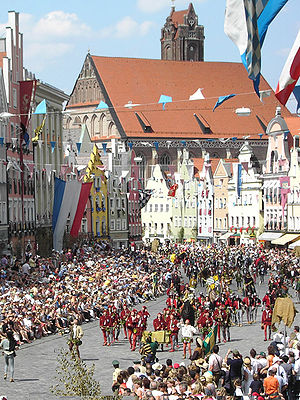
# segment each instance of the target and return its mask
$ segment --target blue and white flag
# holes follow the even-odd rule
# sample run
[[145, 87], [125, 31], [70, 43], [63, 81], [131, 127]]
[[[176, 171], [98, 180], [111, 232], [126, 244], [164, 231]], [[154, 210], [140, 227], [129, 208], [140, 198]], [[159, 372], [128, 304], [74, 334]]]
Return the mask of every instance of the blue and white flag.
[[259, 96], [259, 85], [261, 66], [261, 50], [269, 24], [271, 23], [278, 13], [288, 0], [226, 0], [226, 6], [224, 28], [226, 34], [236, 45], [239, 49], [242, 61], [248, 73], [248, 77], [253, 80], [254, 88]]
[[229, 94], [231, 95], [221, 96], [219, 97], [213, 109], [214, 112], [216, 108], [220, 106], [223, 102], [237, 95], [233, 94]]

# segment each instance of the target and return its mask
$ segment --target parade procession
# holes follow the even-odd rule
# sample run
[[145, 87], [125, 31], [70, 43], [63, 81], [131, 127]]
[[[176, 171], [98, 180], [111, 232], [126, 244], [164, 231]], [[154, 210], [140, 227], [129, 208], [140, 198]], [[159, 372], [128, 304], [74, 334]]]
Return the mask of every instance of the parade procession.
[[300, 53], [299, 0], [151, 0], [126, 0], [117, 2], [81, 1], [21, 2], [17, 0], [2, 0], [0, 10], [0, 351], [0, 400], [48, 400], [63, 399], [116, 400], [132, 398], [136, 400], [300, 400]]

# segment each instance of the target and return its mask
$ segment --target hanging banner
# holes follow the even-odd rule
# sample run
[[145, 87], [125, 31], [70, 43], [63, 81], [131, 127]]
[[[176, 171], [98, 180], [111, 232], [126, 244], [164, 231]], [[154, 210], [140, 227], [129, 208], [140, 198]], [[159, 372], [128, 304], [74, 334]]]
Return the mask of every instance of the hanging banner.
[[240, 198], [242, 182], [242, 165], [240, 164], [238, 164], [237, 183], [237, 192], [238, 198]]
[[30, 81], [21, 81], [19, 82], [20, 92], [20, 116], [21, 124], [23, 124], [25, 128], [27, 127], [30, 110], [31, 102], [35, 94], [36, 83], [35, 79]]
[[281, 198], [282, 214], [284, 218], [284, 212], [287, 201], [287, 196], [289, 192], [290, 194], [290, 177], [286, 176], [287, 177], [281, 177], [279, 178], [280, 184], [281, 196]]

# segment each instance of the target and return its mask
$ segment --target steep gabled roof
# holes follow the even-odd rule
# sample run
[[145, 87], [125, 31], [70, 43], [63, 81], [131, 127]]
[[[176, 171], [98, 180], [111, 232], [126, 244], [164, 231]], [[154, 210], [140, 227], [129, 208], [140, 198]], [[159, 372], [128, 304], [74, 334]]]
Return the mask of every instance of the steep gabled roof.
[[292, 136], [298, 135], [299, 137], [300, 135], [300, 117], [284, 117], [285, 121]]
[[0, 52], [0, 67], [3, 68], [3, 58], [6, 57], [6, 52]]
[[[267, 124], [274, 115], [277, 102], [273, 91], [263, 104], [254, 92], [252, 82], [248, 79], [246, 71], [242, 64], [238, 63], [214, 62], [193, 62], [107, 57], [92, 56], [92, 60], [101, 81], [100, 87], [104, 87], [114, 108], [127, 137], [134, 138], [160, 139], [169, 138], [188, 138], [192, 139], [237, 137], [241, 139], [245, 136], [250, 134], [250, 139], [258, 139], [262, 129], [256, 117], [256, 114]], [[213, 112], [212, 110], [219, 96], [226, 95], [233, 93], [238, 95], [223, 104]], [[203, 133], [199, 126], [194, 114], [200, 115], [207, 121], [211, 133]], [[244, 106], [248, 107], [253, 111], [249, 117], [239, 117], [234, 110]], [[189, 101], [189, 97], [200, 87], [206, 100]], [[157, 104], [161, 94], [173, 97], [173, 102], [166, 104], [164, 112], [162, 104]], [[145, 133], [142, 128], [135, 113], [150, 123], [150, 132]], [[262, 76], [260, 90], [266, 90], [272, 89]], [[130, 109], [123, 107], [129, 101], [141, 105]], [[286, 117], [291, 115], [287, 108], [282, 108], [282, 115]]]

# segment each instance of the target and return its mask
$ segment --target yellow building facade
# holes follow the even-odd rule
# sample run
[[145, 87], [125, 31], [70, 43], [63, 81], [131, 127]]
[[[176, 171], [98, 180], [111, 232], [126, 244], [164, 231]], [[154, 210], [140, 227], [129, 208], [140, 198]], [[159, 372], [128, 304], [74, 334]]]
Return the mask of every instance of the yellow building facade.
[[90, 194], [91, 208], [91, 226], [94, 237], [98, 237], [100, 238], [107, 237], [108, 233], [108, 204], [107, 179], [105, 175], [105, 168], [101, 160], [101, 159], [98, 147], [94, 145], [90, 160], [86, 169], [86, 173], [84, 179], [85, 182], [89, 182], [93, 181], [93, 183]]

